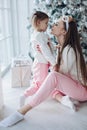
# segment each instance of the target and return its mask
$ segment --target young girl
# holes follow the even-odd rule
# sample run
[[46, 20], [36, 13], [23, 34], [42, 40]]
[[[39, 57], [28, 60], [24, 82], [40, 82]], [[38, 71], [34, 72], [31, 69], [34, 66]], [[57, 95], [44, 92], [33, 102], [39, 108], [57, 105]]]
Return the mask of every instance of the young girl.
[[[49, 62], [53, 67], [56, 63], [56, 59], [53, 53], [53, 49], [51, 43], [49, 43], [49, 38], [47, 34], [44, 32], [47, 30], [49, 18], [48, 15], [43, 12], [39, 11], [35, 11], [37, 12], [33, 14], [32, 21], [32, 25], [34, 29], [34, 33], [33, 31], [31, 38], [31, 41], [35, 56], [34, 57], [34, 61], [32, 69], [33, 77], [33, 81], [31, 85], [31, 87], [30, 87], [26, 90], [25, 91], [23, 95], [21, 95], [20, 100], [20, 106], [23, 106], [26, 98], [29, 96], [33, 95], [39, 88], [48, 74]], [[38, 45], [40, 50], [38, 52]]]
[[58, 54], [58, 61], [54, 68], [55, 71], [50, 72], [50, 73], [46, 78], [39, 89], [29, 102], [13, 114], [7, 118], [2, 121], [1, 124], [2, 126], [7, 127], [15, 124], [24, 119], [24, 115], [36, 106], [38, 105], [47, 99], [52, 92], [52, 90], [53, 92], [56, 88], [59, 93], [57, 93], [56, 92], [55, 97], [59, 102], [64, 104], [64, 99], [66, 99], [66, 95], [70, 96], [69, 97], [79, 101], [87, 101], [87, 71], [85, 62], [82, 53], [79, 37], [76, 24], [73, 18], [66, 16], [68, 17], [63, 16], [65, 17], [60, 18], [57, 23], [53, 25], [52, 30], [52, 34], [56, 36], [60, 45], [61, 45], [61, 48]]

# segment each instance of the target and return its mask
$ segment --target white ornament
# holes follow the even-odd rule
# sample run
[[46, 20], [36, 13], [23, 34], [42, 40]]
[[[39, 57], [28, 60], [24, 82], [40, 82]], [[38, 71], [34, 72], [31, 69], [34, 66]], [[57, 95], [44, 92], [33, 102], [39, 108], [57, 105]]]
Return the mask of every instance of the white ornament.
[[34, 0], [33, 3], [37, 5], [38, 3], [39, 5], [39, 0]]
[[66, 5], [69, 3], [67, 2], [69, 1], [65, 0], [62, 2]]
[[51, 5], [53, 0], [46, 0], [46, 4]]

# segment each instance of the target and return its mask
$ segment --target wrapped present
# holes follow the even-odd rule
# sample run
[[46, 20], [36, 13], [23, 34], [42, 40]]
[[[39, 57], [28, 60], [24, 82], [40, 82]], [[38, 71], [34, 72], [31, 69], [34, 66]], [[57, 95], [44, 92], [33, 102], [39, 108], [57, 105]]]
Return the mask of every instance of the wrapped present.
[[21, 66], [25, 66], [30, 65], [32, 64], [32, 60], [31, 59], [24, 56], [18, 56], [20, 57], [13, 58], [12, 61], [11, 67]]
[[11, 79], [12, 85], [12, 87], [26, 87], [30, 85], [31, 71], [31, 65], [22, 65], [18, 66], [15, 66], [11, 68], [11, 73], [12, 81]]
[[31, 72], [32, 60], [28, 57], [21, 55], [13, 59], [12, 60], [11, 70], [11, 74], [12, 80], [11, 79], [12, 84], [12, 87], [24, 87], [22, 86], [26, 87], [30, 85]]

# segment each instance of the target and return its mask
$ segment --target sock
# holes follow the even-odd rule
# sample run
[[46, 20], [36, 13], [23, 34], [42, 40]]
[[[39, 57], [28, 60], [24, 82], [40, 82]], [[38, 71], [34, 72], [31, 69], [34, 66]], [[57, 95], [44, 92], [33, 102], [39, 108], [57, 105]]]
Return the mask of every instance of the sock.
[[20, 107], [24, 106], [26, 98], [24, 95], [21, 95], [20, 98]]
[[72, 98], [70, 98], [73, 103], [77, 106], [80, 106], [80, 102]]
[[61, 99], [61, 104], [62, 104], [70, 108], [74, 111], [76, 111], [76, 106], [70, 98], [69, 96], [63, 96], [62, 101]]
[[14, 125], [25, 118], [24, 117], [21, 113], [20, 114], [17, 110], [16, 112], [6, 118], [0, 122], [0, 126], [4, 127], [8, 127]]

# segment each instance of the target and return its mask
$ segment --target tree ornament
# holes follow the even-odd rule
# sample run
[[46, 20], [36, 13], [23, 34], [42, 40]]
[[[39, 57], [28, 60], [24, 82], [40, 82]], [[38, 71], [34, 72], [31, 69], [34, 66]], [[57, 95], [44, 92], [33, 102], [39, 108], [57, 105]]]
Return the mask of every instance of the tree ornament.
[[51, 5], [53, 1], [54, 0], [46, 0], [46, 4], [49, 5]]
[[39, 5], [39, 0], [34, 0], [33, 3], [37, 5], [38, 3]]
[[63, 2], [66, 6], [68, 4], [68, 0], [64, 0]]

